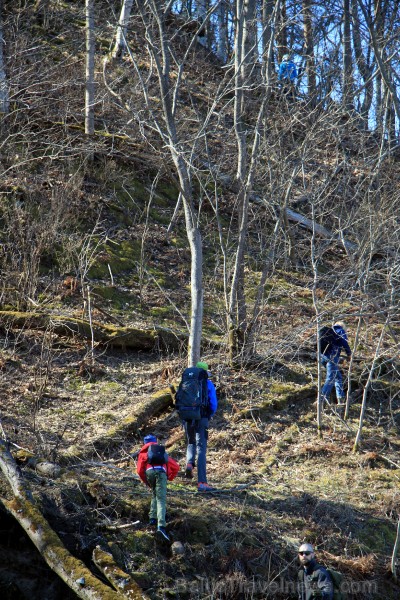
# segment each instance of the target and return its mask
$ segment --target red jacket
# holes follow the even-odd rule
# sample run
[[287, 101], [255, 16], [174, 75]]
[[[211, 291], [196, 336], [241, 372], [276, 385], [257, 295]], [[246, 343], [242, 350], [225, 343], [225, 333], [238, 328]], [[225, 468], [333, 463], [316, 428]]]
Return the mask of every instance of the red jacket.
[[[146, 472], [147, 467], [152, 465], [148, 465], [147, 459], [147, 455], [148, 447], [157, 442], [151, 442], [144, 445], [141, 449], [138, 456], [137, 468], [137, 472], [141, 480], [147, 485]], [[166, 472], [168, 481], [171, 481], [175, 478], [179, 470], [179, 464], [172, 458], [168, 456], [168, 463], [163, 465], [162, 465]]]

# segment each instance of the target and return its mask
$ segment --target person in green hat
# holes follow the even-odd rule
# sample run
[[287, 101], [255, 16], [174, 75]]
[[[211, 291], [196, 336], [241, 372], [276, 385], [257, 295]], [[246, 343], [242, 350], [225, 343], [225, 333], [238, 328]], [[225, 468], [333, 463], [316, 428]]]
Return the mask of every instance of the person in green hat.
[[212, 491], [216, 489], [207, 483], [206, 464], [209, 419], [214, 415], [218, 407], [218, 403], [215, 386], [209, 377], [210, 374], [208, 364], [203, 361], [199, 361], [196, 365], [197, 369], [202, 369], [207, 372], [207, 379], [203, 382], [207, 384], [208, 402], [208, 406], [202, 409], [200, 420], [192, 421], [183, 421], [183, 424], [187, 439], [186, 465], [185, 474], [186, 478], [193, 478], [193, 469], [196, 464], [196, 454], [197, 457], [198, 492], [203, 492]]

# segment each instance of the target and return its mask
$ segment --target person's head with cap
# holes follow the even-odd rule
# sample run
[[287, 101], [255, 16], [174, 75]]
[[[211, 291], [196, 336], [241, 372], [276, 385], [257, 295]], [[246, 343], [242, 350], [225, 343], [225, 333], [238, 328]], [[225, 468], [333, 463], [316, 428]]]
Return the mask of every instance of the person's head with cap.
[[282, 60], [286, 62], [290, 60], [290, 55], [286, 53], [286, 54], [283, 55]]
[[143, 440], [145, 444], [152, 443], [157, 443], [157, 438], [153, 434], [149, 434], [144, 437], [144, 440]]
[[204, 370], [207, 371], [209, 370], [208, 364], [207, 363], [203, 361], [200, 361], [196, 363], [196, 367]]
[[304, 543], [299, 547], [298, 554], [300, 563], [304, 566], [307, 566], [315, 557], [314, 549], [312, 545], [308, 543]]

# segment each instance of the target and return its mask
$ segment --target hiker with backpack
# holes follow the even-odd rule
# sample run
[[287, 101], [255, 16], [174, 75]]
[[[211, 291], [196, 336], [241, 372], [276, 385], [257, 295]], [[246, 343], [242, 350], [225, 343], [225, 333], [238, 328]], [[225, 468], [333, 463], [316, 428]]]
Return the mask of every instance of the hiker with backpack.
[[293, 100], [295, 99], [295, 95], [296, 79], [298, 75], [297, 69], [295, 63], [291, 59], [289, 53], [282, 56], [282, 61], [279, 67], [278, 76], [278, 80], [281, 84], [281, 88], [284, 95]]
[[149, 515], [149, 526], [157, 526], [156, 535], [159, 540], [168, 543], [170, 539], [166, 531], [166, 504], [167, 480], [172, 481], [179, 471], [179, 464], [172, 458], [168, 456], [163, 445], [158, 444], [157, 438], [151, 434], [144, 437], [144, 444], [138, 453], [137, 472], [140, 478], [152, 491], [152, 496]]
[[307, 543], [305, 543], [300, 546], [298, 553], [299, 560], [301, 567], [298, 573], [298, 600], [310, 600], [315, 598], [319, 598], [323, 600], [334, 600], [334, 588], [331, 576], [326, 568], [317, 563], [313, 546]]
[[337, 401], [339, 407], [345, 403], [345, 396], [343, 388], [343, 378], [342, 373], [339, 367], [339, 362], [342, 349], [346, 352], [347, 357], [351, 358], [351, 350], [348, 342], [345, 324], [338, 321], [331, 327], [322, 327], [320, 331], [320, 352], [322, 365], [326, 367], [326, 379], [321, 391], [322, 398], [329, 404], [329, 399], [333, 386], [335, 386]]
[[208, 376], [208, 364], [201, 361], [194, 367], [190, 367], [184, 370], [175, 398], [175, 405], [181, 418], [187, 441], [186, 463], [185, 476], [189, 479], [193, 478], [193, 470], [196, 465], [196, 454], [197, 456], [198, 492], [205, 492], [213, 491], [216, 489], [207, 483], [206, 466], [206, 458], [209, 420], [216, 412], [218, 404], [215, 386]]

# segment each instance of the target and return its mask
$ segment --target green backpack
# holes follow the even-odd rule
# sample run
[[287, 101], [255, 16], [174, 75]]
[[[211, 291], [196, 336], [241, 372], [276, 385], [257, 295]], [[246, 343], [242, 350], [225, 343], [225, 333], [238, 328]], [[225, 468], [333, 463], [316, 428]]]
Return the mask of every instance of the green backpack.
[[341, 589], [342, 584], [343, 580], [343, 574], [331, 568], [326, 568], [326, 569], [330, 576], [332, 580], [333, 584], [333, 600], [345, 600], [345, 596]]

